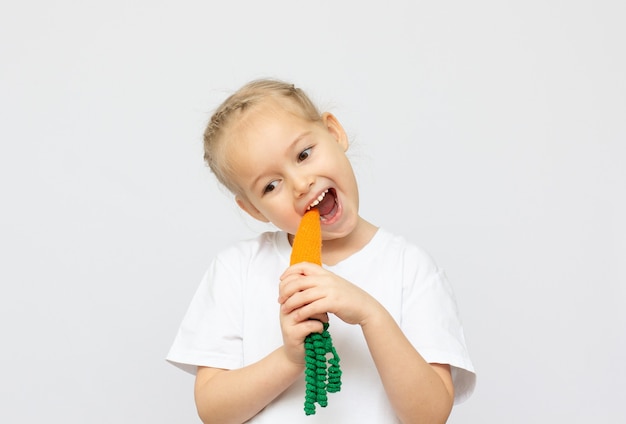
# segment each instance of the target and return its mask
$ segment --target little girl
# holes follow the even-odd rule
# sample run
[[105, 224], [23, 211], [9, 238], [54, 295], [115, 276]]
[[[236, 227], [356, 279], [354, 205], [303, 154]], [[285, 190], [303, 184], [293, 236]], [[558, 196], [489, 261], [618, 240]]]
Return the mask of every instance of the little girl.
[[[363, 219], [359, 214], [359, 196], [356, 178], [346, 153], [350, 141], [337, 118], [329, 113], [320, 113], [303, 91], [279, 80], [258, 80], [247, 84], [230, 97], [215, 111], [204, 134], [205, 158], [213, 173], [233, 194], [237, 204], [253, 218], [274, 224], [278, 229], [227, 248], [214, 258], [193, 298], [167, 358], [171, 363], [196, 374], [195, 399], [202, 422], [257, 423], [373, 423], [446, 422], [453, 404], [468, 398], [474, 388], [475, 374], [467, 349], [452, 290], [444, 275], [427, 253], [399, 236], [393, 235]], [[303, 413], [305, 356], [304, 339], [310, 333], [323, 331], [323, 322], [329, 321], [334, 346], [341, 358], [342, 390], [329, 396], [329, 405], [309, 417]], [[289, 265], [291, 243], [302, 217], [310, 207], [319, 209], [323, 237], [322, 266], [305, 262]]]

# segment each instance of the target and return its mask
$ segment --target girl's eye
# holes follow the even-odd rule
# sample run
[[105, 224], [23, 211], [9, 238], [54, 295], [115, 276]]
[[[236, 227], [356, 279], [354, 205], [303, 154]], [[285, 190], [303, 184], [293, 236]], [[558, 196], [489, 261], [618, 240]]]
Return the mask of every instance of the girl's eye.
[[278, 183], [277, 181], [273, 181], [265, 187], [263, 193], [266, 194], [274, 190], [276, 187]]
[[301, 152], [298, 156], [298, 160], [299, 162], [303, 161], [309, 157], [312, 149], [313, 148], [309, 147]]

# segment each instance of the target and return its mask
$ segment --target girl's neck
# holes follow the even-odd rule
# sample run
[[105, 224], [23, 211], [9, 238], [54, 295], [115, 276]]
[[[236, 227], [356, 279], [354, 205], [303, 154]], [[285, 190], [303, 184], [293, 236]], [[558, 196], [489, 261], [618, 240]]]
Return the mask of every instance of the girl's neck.
[[367, 245], [374, 236], [378, 228], [364, 219], [360, 217], [357, 225], [349, 236], [338, 239], [323, 241], [322, 248], [322, 262], [327, 265], [333, 266], [344, 260], [360, 250]]

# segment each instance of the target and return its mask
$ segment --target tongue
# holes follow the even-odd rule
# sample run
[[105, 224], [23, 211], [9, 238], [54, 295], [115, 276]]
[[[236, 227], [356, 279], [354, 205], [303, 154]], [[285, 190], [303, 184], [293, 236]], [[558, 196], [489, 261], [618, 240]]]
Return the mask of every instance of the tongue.
[[335, 206], [335, 198], [333, 194], [329, 191], [324, 198], [317, 206], [318, 209], [321, 216], [327, 215], [328, 214], [332, 211]]

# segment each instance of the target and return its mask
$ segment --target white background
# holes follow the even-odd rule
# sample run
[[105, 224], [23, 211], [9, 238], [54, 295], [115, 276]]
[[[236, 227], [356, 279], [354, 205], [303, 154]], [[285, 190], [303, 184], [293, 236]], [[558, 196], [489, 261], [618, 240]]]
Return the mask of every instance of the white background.
[[361, 183], [362, 216], [425, 247], [446, 271], [455, 289], [478, 379], [474, 397], [454, 409], [450, 423], [554, 423], [623, 422], [626, 372], [626, 224], [626, 15], [622, 1], [396, 1], [229, 1], [2, 1], [0, 15], [0, 423], [197, 423], [190, 376], [163, 361], [188, 303], [212, 255], [230, 243], [268, 228], [244, 217], [202, 163], [201, 134], [211, 111], [233, 90], [253, 78], [271, 76], [293, 81], [341, 120], [353, 140], [350, 153]]

